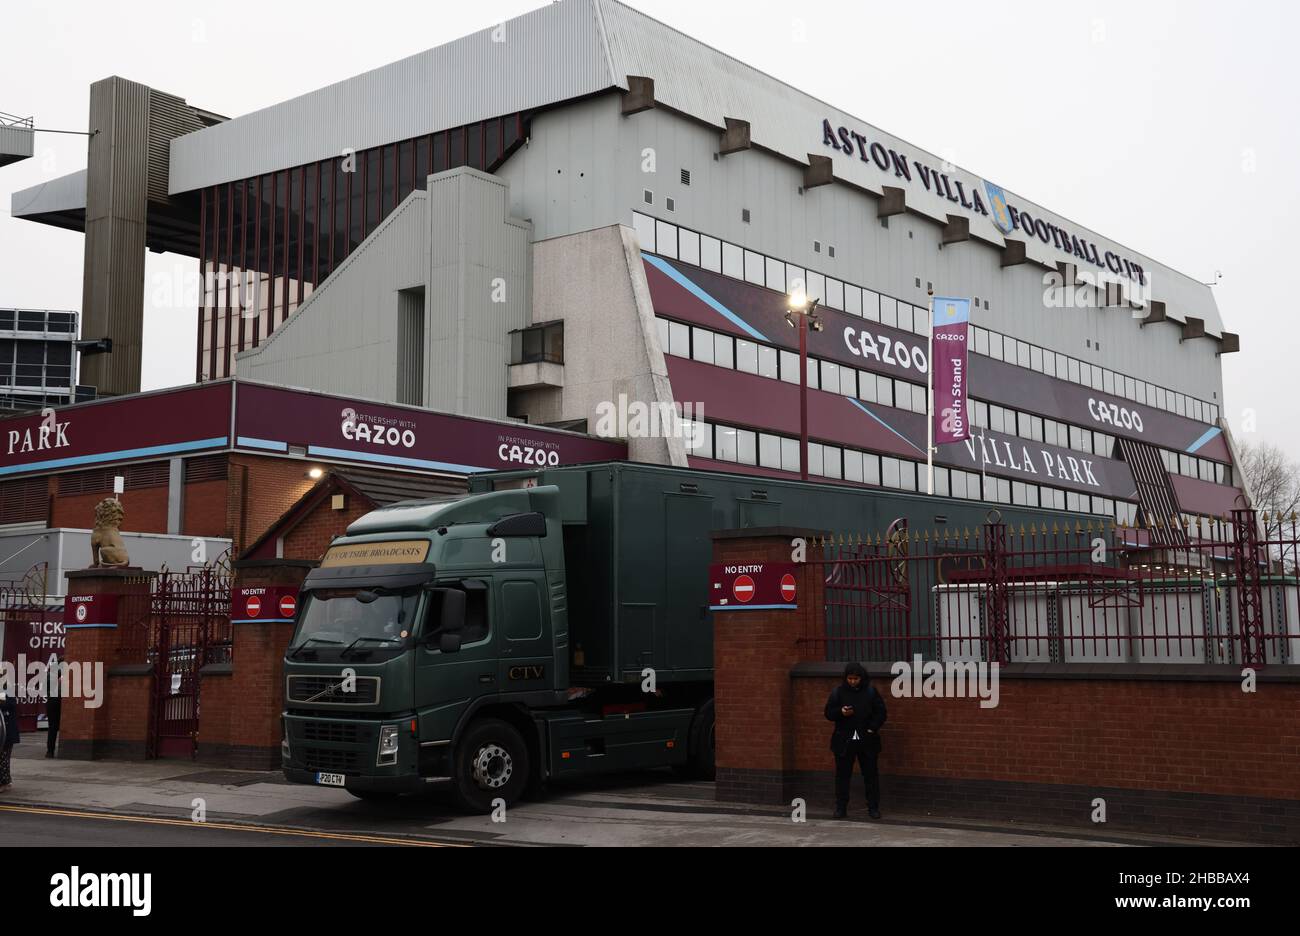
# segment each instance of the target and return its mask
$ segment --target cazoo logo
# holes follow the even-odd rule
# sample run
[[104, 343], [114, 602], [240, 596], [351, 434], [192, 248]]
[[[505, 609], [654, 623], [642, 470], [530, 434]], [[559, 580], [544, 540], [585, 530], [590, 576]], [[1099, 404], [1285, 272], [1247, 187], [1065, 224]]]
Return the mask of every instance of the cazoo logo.
[[558, 449], [548, 449], [534, 445], [524, 440], [506, 440], [499, 445], [498, 454], [500, 460], [504, 462], [545, 467], [553, 467], [560, 465], [560, 455]]
[[872, 358], [883, 364], [896, 366], [906, 370], [914, 369], [920, 373], [928, 373], [929, 364], [924, 350], [918, 346], [912, 346], [883, 334], [877, 335], [865, 330], [859, 331], [851, 326], [844, 328], [843, 339], [847, 350], [856, 357]]
[[376, 447], [383, 446], [413, 448], [416, 442], [416, 434], [413, 428], [403, 428], [390, 419], [361, 416], [352, 408], [344, 408], [341, 413], [341, 429], [343, 437], [350, 441], [368, 443]]

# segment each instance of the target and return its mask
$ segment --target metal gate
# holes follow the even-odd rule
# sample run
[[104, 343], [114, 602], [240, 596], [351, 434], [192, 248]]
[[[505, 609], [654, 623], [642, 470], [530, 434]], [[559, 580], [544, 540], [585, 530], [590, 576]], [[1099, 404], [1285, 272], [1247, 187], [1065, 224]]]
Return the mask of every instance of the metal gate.
[[[42, 562], [32, 566], [21, 579], [0, 581], [0, 652], [0, 656], [15, 667], [15, 680], [26, 683], [27, 673], [16, 671], [20, 654], [28, 663], [47, 662], [54, 650], [45, 646], [33, 647], [31, 643], [40, 633], [41, 626], [55, 617], [48, 606], [48, 563]], [[45, 708], [47, 684], [41, 684], [35, 693], [27, 691], [31, 686], [13, 687], [22, 731], [35, 730], [38, 718]]]
[[201, 711], [201, 670], [205, 665], [232, 662], [230, 603], [231, 577], [227, 555], [212, 564], [178, 573], [163, 568], [156, 578], [150, 602], [152, 641], [150, 658], [154, 671], [148, 752], [149, 757], [195, 757]]

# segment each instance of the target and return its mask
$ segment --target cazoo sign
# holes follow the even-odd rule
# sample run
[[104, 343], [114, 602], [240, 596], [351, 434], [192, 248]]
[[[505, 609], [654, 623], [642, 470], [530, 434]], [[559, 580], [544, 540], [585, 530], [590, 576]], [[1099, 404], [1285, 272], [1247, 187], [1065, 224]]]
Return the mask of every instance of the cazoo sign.
[[912, 345], [884, 334], [876, 334], [866, 330], [860, 330], [852, 326], [846, 326], [843, 330], [844, 343], [850, 353], [856, 357], [872, 359], [882, 364], [898, 367], [904, 370], [914, 370], [920, 374], [928, 374], [929, 364], [925, 351], [918, 345]]
[[502, 462], [543, 467], [554, 467], [560, 465], [560, 454], [558, 448], [550, 444], [540, 444], [532, 440], [517, 438], [504, 438], [498, 448], [498, 457]]
[[416, 434], [412, 423], [387, 417], [359, 415], [354, 408], [344, 408], [341, 412], [342, 420], [341, 429], [343, 437], [348, 441], [368, 443], [373, 446], [401, 447], [411, 449], [416, 445]]

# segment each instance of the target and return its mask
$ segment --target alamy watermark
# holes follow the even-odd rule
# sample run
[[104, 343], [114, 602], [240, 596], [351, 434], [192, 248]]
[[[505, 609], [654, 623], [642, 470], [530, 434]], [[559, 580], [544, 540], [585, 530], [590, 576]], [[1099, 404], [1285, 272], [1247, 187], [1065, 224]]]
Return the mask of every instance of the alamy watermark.
[[889, 671], [894, 678], [891, 684], [891, 695], [895, 698], [978, 698], [981, 708], [997, 708], [999, 701], [999, 664], [973, 661], [924, 661], [918, 653], [911, 661], [895, 661]]
[[29, 659], [21, 652], [15, 661], [0, 661], [0, 692], [17, 699], [45, 699], [51, 697], [71, 699], [82, 698], [86, 708], [95, 709], [103, 706], [104, 680], [104, 663], [87, 661], [73, 662], [55, 660]]

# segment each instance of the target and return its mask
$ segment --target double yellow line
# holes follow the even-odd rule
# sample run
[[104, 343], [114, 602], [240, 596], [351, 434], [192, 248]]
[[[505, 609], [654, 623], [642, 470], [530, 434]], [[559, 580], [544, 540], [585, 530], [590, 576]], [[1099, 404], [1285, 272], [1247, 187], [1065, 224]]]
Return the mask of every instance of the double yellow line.
[[191, 828], [203, 828], [309, 838], [326, 839], [358, 843], [426, 847], [472, 847], [466, 844], [434, 842], [360, 834], [336, 833], [222, 822], [199, 822], [188, 820], [135, 816], [61, 809], [0, 805], [0, 812], [124, 822], [130, 822]]

